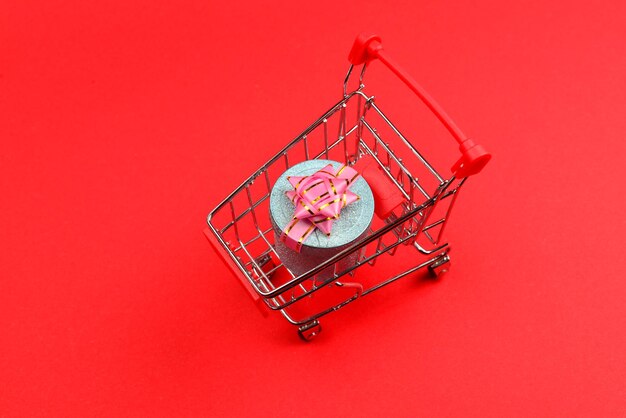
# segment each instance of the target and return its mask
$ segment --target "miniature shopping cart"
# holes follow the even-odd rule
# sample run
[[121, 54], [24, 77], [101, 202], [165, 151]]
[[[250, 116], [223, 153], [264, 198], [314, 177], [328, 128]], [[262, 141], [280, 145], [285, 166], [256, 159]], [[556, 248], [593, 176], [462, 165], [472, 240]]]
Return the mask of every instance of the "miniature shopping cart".
[[[482, 147], [466, 137], [432, 98], [384, 52], [379, 36], [361, 34], [357, 37], [349, 56], [350, 66], [344, 82], [342, 99], [327, 111], [248, 178], [208, 215], [207, 237], [256, 301], [280, 313], [292, 324], [298, 327], [299, 335], [307, 341], [321, 332], [319, 318], [418, 270], [425, 268], [434, 276], [446, 271], [450, 263], [449, 244], [441, 238], [458, 194], [468, 177], [481, 171], [491, 157]], [[276, 236], [270, 220], [269, 205], [271, 188], [282, 173], [295, 164], [312, 159], [331, 159], [355, 167], [366, 166], [375, 187], [391, 190], [396, 194], [395, 203], [376, 201], [376, 216], [366, 234], [335, 255], [303, 274], [294, 274], [280, 259], [275, 248]], [[452, 168], [452, 176], [446, 179], [426, 159], [407, 137], [403, 135], [364, 90], [363, 79], [368, 63], [376, 58], [404, 82], [426, 105], [443, 124], [460, 145], [461, 157]], [[390, 264], [400, 266], [400, 271], [389, 272], [391, 268], [377, 269], [376, 265], [381, 256], [394, 255], [399, 247], [409, 247], [412, 263], [407, 267], [395, 262]], [[341, 263], [342, 259], [358, 253], [355, 263]], [[355, 81], [358, 73], [358, 86], [352, 90], [347, 87]]]

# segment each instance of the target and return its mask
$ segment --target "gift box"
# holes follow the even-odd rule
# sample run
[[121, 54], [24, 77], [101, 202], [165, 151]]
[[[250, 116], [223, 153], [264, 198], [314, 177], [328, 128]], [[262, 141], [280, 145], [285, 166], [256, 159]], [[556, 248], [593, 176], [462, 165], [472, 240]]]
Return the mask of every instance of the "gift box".
[[[275, 233], [275, 249], [282, 263], [296, 276], [305, 273], [346, 248], [367, 234], [374, 212], [374, 200], [372, 192], [366, 180], [362, 176], [352, 176], [353, 170], [344, 168], [343, 164], [329, 160], [309, 160], [293, 166], [283, 173], [273, 186], [270, 197], [270, 217]], [[322, 180], [313, 182], [309, 176], [314, 176], [318, 173], [333, 182], [331, 175], [338, 175], [336, 183], [340, 182], [341, 173], [350, 172], [348, 182], [347, 198], [331, 184], [327, 192], [320, 191]], [[329, 231], [322, 225], [315, 225], [322, 216], [313, 217], [313, 212], [320, 208], [328, 210], [333, 201], [341, 207], [336, 216], [326, 218], [330, 226]], [[308, 233], [304, 239], [302, 233], [294, 234], [294, 229], [298, 229], [299, 225], [290, 230], [297, 221], [294, 217], [306, 208], [310, 214], [304, 214], [314, 220], [300, 229]], [[307, 205], [298, 201], [295, 185], [300, 183], [294, 180], [308, 181], [313, 185], [299, 191], [303, 193], [309, 192]], [[338, 273], [355, 264], [360, 252], [354, 252], [339, 262], [336, 269]], [[332, 265], [318, 274], [317, 279], [329, 278], [334, 274]], [[321, 203], [314, 207], [311, 203], [317, 200]], [[329, 165], [333, 170], [322, 171]], [[334, 191], [341, 194], [333, 195]]]

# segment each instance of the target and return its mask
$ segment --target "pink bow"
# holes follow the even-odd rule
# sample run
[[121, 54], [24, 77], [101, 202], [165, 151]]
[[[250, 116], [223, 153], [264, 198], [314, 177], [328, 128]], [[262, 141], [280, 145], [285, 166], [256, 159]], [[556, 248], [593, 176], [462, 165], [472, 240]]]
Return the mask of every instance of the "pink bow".
[[280, 238], [291, 249], [300, 252], [303, 242], [318, 228], [328, 236], [330, 235], [333, 221], [338, 219], [342, 209], [360, 198], [348, 189], [360, 174], [348, 166], [343, 166], [336, 171], [330, 164], [311, 175], [302, 177], [292, 176], [286, 178], [295, 189], [285, 192], [295, 206], [294, 216], [284, 229]]

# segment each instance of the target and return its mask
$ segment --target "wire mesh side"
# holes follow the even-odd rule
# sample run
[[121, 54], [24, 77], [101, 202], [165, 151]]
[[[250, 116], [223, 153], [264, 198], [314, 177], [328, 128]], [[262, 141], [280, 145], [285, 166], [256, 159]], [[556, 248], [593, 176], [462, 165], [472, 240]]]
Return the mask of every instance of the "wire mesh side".
[[[273, 291], [278, 287], [292, 282], [296, 277], [281, 261], [274, 247], [276, 237], [270, 221], [269, 202], [272, 187], [281, 174], [292, 166], [306, 160], [323, 158], [348, 163], [354, 160], [354, 149], [348, 149], [345, 137], [355, 137], [357, 117], [348, 118], [347, 105], [351, 98], [348, 97], [335, 105], [313, 124], [278, 153], [273, 158], [250, 177], [227, 198], [209, 215], [208, 223], [211, 228], [221, 239], [229, 254], [245, 273], [247, 279], [258, 293], [262, 295]], [[315, 282], [309, 286], [299, 283], [291, 288], [291, 296], [282, 295], [267, 299], [271, 306], [283, 305], [293, 298], [307, 294], [316, 289]]]
[[[407, 140], [362, 91], [355, 91], [334, 106], [250, 177], [210, 214], [209, 223], [222, 240], [229, 254], [245, 273], [247, 279], [271, 309], [284, 309], [346, 276], [353, 275], [356, 269], [366, 265], [373, 266], [381, 254], [394, 254], [400, 244], [413, 244], [430, 213], [434, 194], [441, 190], [441, 178], [428, 163], [412, 146], [407, 147]], [[340, 268], [339, 259], [325, 264], [324, 269], [333, 271], [329, 278], [320, 279], [319, 271], [297, 276], [282, 263], [274, 247], [276, 235], [270, 222], [269, 201], [272, 186], [283, 172], [292, 166], [306, 160], [323, 158], [351, 164], [367, 156], [374, 158], [390, 181], [405, 197], [404, 203], [386, 219], [374, 222], [366, 238], [367, 242], [353, 251], [359, 251], [359, 257], [356, 263], [347, 268]], [[438, 188], [429, 188], [422, 182], [425, 177]], [[446, 220], [426, 229], [431, 231]]]

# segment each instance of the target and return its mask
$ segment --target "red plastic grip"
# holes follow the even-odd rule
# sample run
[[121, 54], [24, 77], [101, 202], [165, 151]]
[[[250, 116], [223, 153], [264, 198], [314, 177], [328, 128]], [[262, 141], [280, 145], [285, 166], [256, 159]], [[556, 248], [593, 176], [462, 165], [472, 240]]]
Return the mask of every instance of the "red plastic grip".
[[438, 103], [398, 64], [384, 51], [380, 37], [372, 34], [362, 33], [356, 37], [348, 58], [352, 65], [366, 64], [375, 59], [380, 61], [413, 91], [441, 122], [452, 135], [459, 144], [462, 155], [460, 159], [453, 165], [452, 170], [459, 179], [476, 174], [481, 171], [491, 158], [490, 154], [481, 146], [468, 139]]
[[460, 159], [453, 165], [452, 170], [458, 178], [464, 178], [479, 173], [491, 159], [491, 154], [486, 151], [481, 145], [474, 143], [471, 139], [467, 139], [459, 145], [462, 155]]
[[237, 278], [239, 282], [248, 293], [255, 303], [256, 307], [260, 311], [262, 315], [266, 317], [268, 313], [267, 307], [259, 295], [245, 279], [241, 277], [241, 273], [232, 260], [225, 252], [224, 248], [221, 245], [215, 238], [215, 237], [209, 228], [205, 228], [203, 232], [205, 236], [217, 252], [224, 263], [232, 272]]
[[[352, 65], [359, 65], [367, 63], [373, 59], [377, 58], [376, 54], [371, 54], [379, 48], [382, 48], [381, 39], [379, 36], [365, 33], [361, 33], [356, 38], [348, 58]], [[371, 47], [373, 52], [370, 52], [370, 45], [375, 44]]]

